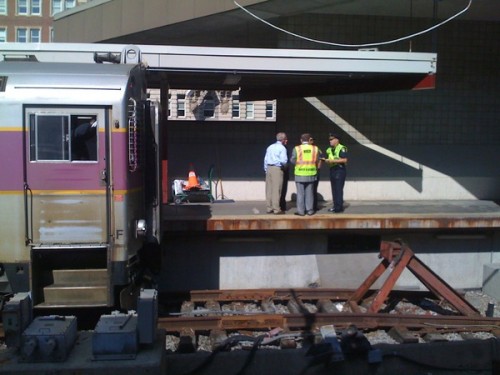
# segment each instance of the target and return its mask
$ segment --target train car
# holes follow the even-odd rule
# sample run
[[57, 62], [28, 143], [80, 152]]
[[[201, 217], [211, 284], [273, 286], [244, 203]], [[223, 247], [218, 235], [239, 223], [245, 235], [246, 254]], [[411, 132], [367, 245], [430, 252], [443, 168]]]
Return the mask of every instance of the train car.
[[98, 58], [98, 63], [72, 63], [38, 62], [27, 55], [26, 59], [4, 59], [0, 64], [0, 289], [2, 295], [30, 291], [35, 308], [98, 306], [118, 306], [120, 291], [138, 281], [142, 271], [141, 253], [158, 243], [159, 202], [158, 173], [158, 108], [147, 100], [145, 67], [139, 63], [108, 63]]

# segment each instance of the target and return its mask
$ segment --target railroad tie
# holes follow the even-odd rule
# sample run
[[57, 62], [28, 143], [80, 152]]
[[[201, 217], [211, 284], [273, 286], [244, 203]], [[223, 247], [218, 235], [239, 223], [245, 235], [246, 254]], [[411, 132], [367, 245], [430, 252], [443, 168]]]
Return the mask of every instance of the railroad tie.
[[418, 336], [415, 334], [411, 332], [406, 328], [404, 327], [393, 327], [389, 330], [388, 335], [391, 337], [396, 341], [401, 344], [414, 343], [418, 343]]

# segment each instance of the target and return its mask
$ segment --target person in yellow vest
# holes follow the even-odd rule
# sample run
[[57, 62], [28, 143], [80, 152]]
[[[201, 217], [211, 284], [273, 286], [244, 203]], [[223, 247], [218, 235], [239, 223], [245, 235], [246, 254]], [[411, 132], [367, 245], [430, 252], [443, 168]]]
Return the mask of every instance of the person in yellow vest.
[[328, 211], [335, 213], [339, 213], [344, 211], [344, 196], [343, 192], [346, 178], [346, 167], [348, 160], [347, 147], [341, 144], [338, 135], [334, 134], [329, 134], [329, 140], [330, 146], [326, 151], [326, 157], [325, 162], [330, 168], [330, 180], [332, 193], [333, 205]]
[[301, 144], [295, 147], [293, 150], [290, 162], [295, 165], [294, 171], [297, 194], [297, 211], [295, 214], [300, 216], [311, 215], [315, 214], [314, 207], [314, 185], [317, 179], [318, 165], [320, 161], [320, 153], [318, 147], [308, 142], [312, 139], [311, 134], [305, 133], [300, 138]]

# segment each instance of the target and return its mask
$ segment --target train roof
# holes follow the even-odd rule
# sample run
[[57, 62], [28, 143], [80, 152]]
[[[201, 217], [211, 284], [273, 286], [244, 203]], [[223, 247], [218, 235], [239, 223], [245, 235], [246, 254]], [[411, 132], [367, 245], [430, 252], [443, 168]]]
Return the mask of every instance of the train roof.
[[136, 64], [101, 64], [97, 63], [93, 64], [87, 63], [75, 63], [53, 62], [21, 61], [0, 61], [0, 73], [17, 74], [62, 74], [60, 75], [69, 74], [102, 74], [121, 75], [126, 74], [136, 67]]
[[[134, 64], [65, 63], [55, 62], [29, 62], [25, 61], [9, 62], [0, 62], [0, 96], [4, 104], [10, 103], [25, 104], [51, 104], [72, 105], [76, 103], [83, 105], [111, 105], [119, 103], [129, 95], [138, 96], [145, 92], [146, 77], [139, 73], [142, 69], [142, 65]], [[131, 77], [136, 77], [132, 86]]]
[[7, 77], [5, 84], [5, 89], [14, 85], [17, 87], [22, 86], [38, 87], [50, 85], [53, 86], [59, 86], [63, 85], [67, 87], [89, 86], [96, 85], [102, 86], [111, 85], [122, 85], [126, 83], [133, 70], [137, 69], [137, 65], [127, 64], [110, 64], [66, 63], [52, 62], [46, 63], [42, 62], [20, 61], [4, 61], [0, 63], [0, 76]]

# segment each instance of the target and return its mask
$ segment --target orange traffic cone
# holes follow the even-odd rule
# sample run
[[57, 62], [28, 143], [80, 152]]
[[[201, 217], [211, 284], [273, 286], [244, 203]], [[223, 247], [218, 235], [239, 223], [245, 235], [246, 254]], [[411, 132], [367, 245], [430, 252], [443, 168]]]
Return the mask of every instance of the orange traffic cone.
[[195, 172], [193, 167], [191, 163], [190, 168], [188, 175], [188, 182], [186, 186], [185, 185], [185, 190], [199, 189], [201, 187], [198, 179]]

